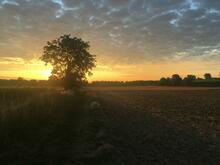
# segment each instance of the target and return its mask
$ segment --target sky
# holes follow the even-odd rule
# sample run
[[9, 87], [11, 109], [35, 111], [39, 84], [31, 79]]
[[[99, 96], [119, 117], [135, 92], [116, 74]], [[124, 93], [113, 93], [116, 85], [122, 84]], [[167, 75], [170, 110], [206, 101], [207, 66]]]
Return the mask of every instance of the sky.
[[217, 77], [220, 72], [220, 0], [0, 0], [0, 78], [12, 78], [23, 77], [29, 79], [46, 79], [50, 74], [51, 66], [46, 66], [39, 60], [46, 42], [55, 39], [64, 34], [70, 34], [75, 37], [79, 37], [86, 41], [90, 41], [90, 53], [97, 55], [97, 67], [94, 69], [93, 76], [88, 78], [90, 81], [97, 80], [154, 80], [174, 74], [178, 73], [182, 76], [189, 74], [194, 74], [202, 78], [204, 73], [208, 72]]

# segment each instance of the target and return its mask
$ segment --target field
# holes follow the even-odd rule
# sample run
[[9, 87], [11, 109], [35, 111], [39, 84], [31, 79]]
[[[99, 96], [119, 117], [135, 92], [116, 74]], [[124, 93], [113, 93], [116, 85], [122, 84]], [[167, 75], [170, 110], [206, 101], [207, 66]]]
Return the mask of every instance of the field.
[[164, 164], [193, 164], [216, 165], [220, 163], [219, 157], [220, 151], [220, 88], [148, 87], [91, 87], [80, 93], [73, 93], [63, 92], [59, 90], [51, 89], [18, 88], [0, 89], [0, 162], [7, 164], [76, 164], [83, 165], [96, 164], [111, 165], [123, 164], [127, 165]]

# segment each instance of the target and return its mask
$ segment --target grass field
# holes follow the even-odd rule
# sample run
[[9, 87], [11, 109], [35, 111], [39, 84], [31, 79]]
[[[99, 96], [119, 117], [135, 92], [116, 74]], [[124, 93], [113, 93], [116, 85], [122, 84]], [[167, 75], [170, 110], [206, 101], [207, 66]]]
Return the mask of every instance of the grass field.
[[217, 88], [191, 88], [151, 87], [94, 87], [86, 89], [86, 92], [74, 94], [70, 93], [65, 93], [54, 89], [14, 88], [8, 88], [0, 89], [0, 160], [1, 164], [76, 164], [83, 165], [96, 164], [111, 165], [123, 164], [127, 165], [146, 164], [193, 164], [216, 165], [220, 163], [220, 90]]

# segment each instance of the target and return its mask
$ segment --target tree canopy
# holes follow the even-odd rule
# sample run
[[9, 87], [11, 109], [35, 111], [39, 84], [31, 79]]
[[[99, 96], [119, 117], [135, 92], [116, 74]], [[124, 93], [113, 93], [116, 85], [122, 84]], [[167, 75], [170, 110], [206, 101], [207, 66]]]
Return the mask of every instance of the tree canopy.
[[182, 80], [182, 78], [177, 74], [173, 74], [175, 75], [172, 75], [171, 81], [173, 85], [180, 85]]
[[186, 85], [190, 85], [196, 80], [196, 76], [194, 75], [186, 75], [188, 76], [183, 79], [183, 84]]
[[59, 38], [52, 41], [48, 41], [46, 46], [44, 46], [43, 50], [43, 55], [41, 56], [41, 60], [45, 62], [46, 64], [50, 63], [53, 67], [51, 74], [52, 79], [57, 79], [62, 80], [64, 88], [67, 89], [71, 89], [76, 90], [80, 88], [83, 84], [83, 83], [87, 81], [87, 75], [92, 75], [92, 70], [95, 66], [96, 60], [96, 56], [91, 54], [90, 55], [89, 49], [90, 47], [89, 42], [84, 41], [80, 38], [75, 37], [71, 37], [71, 35], [64, 35], [60, 37]]
[[212, 79], [212, 77], [210, 73], [205, 73], [204, 76], [205, 79], [208, 80]]

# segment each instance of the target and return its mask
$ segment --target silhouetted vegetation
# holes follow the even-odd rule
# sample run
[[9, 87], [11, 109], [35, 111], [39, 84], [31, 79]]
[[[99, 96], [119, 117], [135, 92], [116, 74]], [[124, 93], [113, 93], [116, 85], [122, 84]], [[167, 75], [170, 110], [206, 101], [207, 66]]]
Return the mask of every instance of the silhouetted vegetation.
[[[90, 83], [86, 81], [82, 82], [82, 86], [95, 86], [93, 87], [100, 86], [105, 86], [103, 87], [112, 86], [160, 86], [158, 85], [165, 86], [194, 86], [215, 87], [220, 86], [220, 78], [213, 78], [206, 80], [207, 79], [198, 78], [197, 79], [195, 75], [188, 75], [184, 78], [183, 79], [178, 75], [177, 74], [171, 78], [162, 78], [158, 81], [143, 81], [145, 80], [139, 81], [94, 81]], [[63, 87], [63, 81], [52, 76], [47, 80], [26, 80], [22, 78], [23, 79], [20, 78], [16, 80], [11, 79], [11, 80], [0, 79], [0, 87], [53, 87], [57, 88], [56, 87], [60, 88]]]
[[177, 85], [181, 85], [182, 79], [178, 74], [174, 74], [173, 76], [172, 74], [171, 83], [171, 84], [177, 86]]
[[194, 75], [186, 75], [188, 76], [184, 78], [182, 83], [185, 85], [191, 85], [195, 80], [196, 82], [196, 76]]
[[[88, 139], [92, 139], [95, 135], [90, 129], [93, 125], [89, 126], [93, 121], [89, 113], [89, 107], [90, 97], [84, 93], [77, 93], [77, 95], [73, 95], [68, 93], [60, 93], [59, 91], [43, 88], [0, 88], [0, 160], [1, 164], [63, 164], [63, 162], [72, 162], [77, 161], [76, 157], [81, 157], [80, 152], [90, 149], [84, 147]], [[82, 121], [89, 124], [80, 124]], [[67, 154], [70, 150], [73, 154]], [[88, 108], [84, 108], [86, 104]]]
[[34, 80], [16, 79], [18, 80], [14, 79], [7, 80], [5, 79], [0, 79], [0, 86], [3, 87], [36, 87], [34, 88], [39, 87], [49, 87], [53, 85], [53, 84], [46, 80]]
[[74, 37], [72, 39], [70, 35], [64, 35], [59, 38], [50, 42], [47, 42], [47, 44], [44, 48], [44, 52], [41, 58], [46, 64], [50, 63], [53, 67], [51, 79], [53, 79], [62, 80], [62, 84], [66, 90], [67, 89], [78, 90], [87, 80], [86, 76], [92, 74], [91, 70], [95, 67], [95, 55], [90, 54], [89, 51], [90, 46], [88, 42], [84, 42], [82, 39]]
[[159, 84], [163, 86], [198, 86], [215, 87], [220, 86], [220, 78], [212, 78], [211, 74], [210, 73], [206, 73], [204, 76], [204, 79], [198, 77], [197, 79], [195, 75], [188, 75], [184, 78], [183, 79], [177, 74], [172, 75], [172, 77], [164, 78], [164, 77], [160, 79]]
[[205, 79], [208, 80], [212, 79], [212, 77], [210, 73], [205, 73], [204, 76]]
[[88, 85], [92, 86], [146, 86], [159, 85], [159, 82], [157, 81], [145, 81], [141, 80], [143, 81], [94, 81]]

